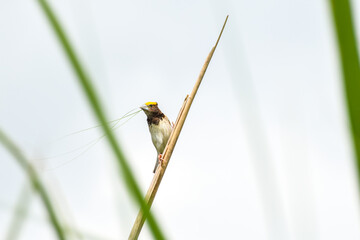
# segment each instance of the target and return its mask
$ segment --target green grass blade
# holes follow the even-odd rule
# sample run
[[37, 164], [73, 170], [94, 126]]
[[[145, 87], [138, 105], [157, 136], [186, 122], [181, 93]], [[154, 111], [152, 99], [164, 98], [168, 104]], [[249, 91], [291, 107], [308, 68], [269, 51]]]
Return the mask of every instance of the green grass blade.
[[0, 141], [10, 153], [14, 156], [17, 161], [21, 166], [27, 175], [32, 185], [37, 192], [40, 196], [43, 203], [44, 204], [50, 219], [50, 221], [58, 237], [58, 239], [62, 240], [66, 239], [64, 231], [60, 223], [53, 206], [49, 196], [39, 177], [37, 173], [30, 163], [25, 157], [22, 153], [17, 147], [6, 135], [1, 129], [0, 131]]
[[18, 198], [18, 201], [14, 210], [12, 219], [6, 235], [5, 239], [10, 240], [14, 240], [18, 239], [21, 232], [21, 229], [27, 217], [27, 216], [31, 201], [30, 200], [32, 194], [30, 186], [28, 184], [24, 184], [24, 185], [21, 190], [20, 194]]
[[90, 79], [86, 73], [69, 40], [50, 6], [46, 0], [38, 0], [39, 3], [62, 46], [66, 55], [67, 56], [84, 91], [97, 119], [102, 126], [103, 130], [106, 135], [110, 145], [118, 161], [119, 168], [120, 172], [124, 179], [127, 187], [133, 198], [140, 206], [144, 211], [146, 213], [151, 232], [156, 239], [165, 239], [165, 238], [156, 221], [150, 212], [148, 207], [143, 199], [143, 196], [121, 149], [108, 124], [101, 104]]
[[359, 184], [360, 182], [360, 69], [358, 51], [354, 26], [352, 18], [351, 6], [349, 0], [330, 0], [333, 18], [337, 36], [338, 45], [341, 61], [343, 78], [348, 110], [349, 118], [351, 126], [352, 135], [356, 156], [356, 164]]

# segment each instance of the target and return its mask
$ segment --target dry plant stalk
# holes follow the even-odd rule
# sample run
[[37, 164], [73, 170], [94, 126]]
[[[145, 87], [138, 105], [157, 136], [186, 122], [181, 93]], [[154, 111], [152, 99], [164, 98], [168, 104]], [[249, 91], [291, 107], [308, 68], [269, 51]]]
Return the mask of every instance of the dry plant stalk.
[[[224, 23], [215, 45], [214, 46], [208, 55], [206, 60], [201, 70], [197, 80], [190, 95], [187, 95], [182, 106], [180, 110], [172, 132], [169, 139], [163, 154], [163, 161], [156, 170], [153, 179], [145, 197], [145, 202], [149, 205], [149, 210], [153, 202], [162, 179], [170, 159], [179, 136], [192, 103], [199, 87], [209, 64], [217, 46], [227, 21], [228, 17], [227, 15]], [[138, 214], [132, 229], [129, 236], [129, 240], [138, 239], [139, 234], [146, 219], [146, 215], [141, 209]]]

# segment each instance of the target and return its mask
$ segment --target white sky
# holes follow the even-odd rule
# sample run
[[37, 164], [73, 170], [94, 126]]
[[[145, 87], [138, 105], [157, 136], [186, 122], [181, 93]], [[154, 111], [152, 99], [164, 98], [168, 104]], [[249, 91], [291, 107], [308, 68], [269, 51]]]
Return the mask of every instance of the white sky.
[[[359, 203], [350, 137], [337, 58], [337, 50], [327, 1], [274, 0], [238, 1], [103, 1], [51, 1], [75, 45], [99, 92], [110, 120], [117, 118], [148, 101], [158, 101], [161, 109], [174, 121], [184, 98], [190, 92], [205, 59], [216, 39], [226, 15], [230, 15], [228, 23], [193, 105], [154, 203], [153, 209], [168, 239], [269, 239], [273, 240], [332, 239], [360, 239]], [[0, 127], [12, 137], [32, 160], [60, 154], [82, 146], [102, 134], [100, 130], [56, 140], [69, 133], [96, 125], [94, 117], [58, 42], [35, 1], [0, 1]], [[85, 233], [107, 239], [126, 239], [139, 209], [132, 204], [117, 172], [115, 161], [105, 141], [101, 141], [88, 152], [73, 160], [77, 153], [37, 162], [44, 179], [66, 222]], [[156, 152], [151, 142], [144, 114], [140, 113], [118, 130], [117, 135], [144, 192], [150, 184]], [[26, 179], [12, 157], [0, 147], [0, 239], [7, 233], [14, 207]], [[44, 211], [38, 197], [33, 197], [29, 215], [19, 239], [56, 239], [51, 228], [46, 224]], [[146, 225], [139, 239], [152, 239]]]

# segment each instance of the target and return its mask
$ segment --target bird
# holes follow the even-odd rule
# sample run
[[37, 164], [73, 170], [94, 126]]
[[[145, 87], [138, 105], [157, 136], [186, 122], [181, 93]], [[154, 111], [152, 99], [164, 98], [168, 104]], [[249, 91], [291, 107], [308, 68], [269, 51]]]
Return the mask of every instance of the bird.
[[147, 121], [153, 144], [157, 151], [157, 156], [156, 163], [153, 172], [154, 174], [156, 170], [160, 161], [162, 161], [162, 155], [172, 131], [173, 127], [168, 118], [164, 113], [162, 113], [158, 106], [158, 102], [148, 102], [139, 108], [145, 113], [147, 117]]

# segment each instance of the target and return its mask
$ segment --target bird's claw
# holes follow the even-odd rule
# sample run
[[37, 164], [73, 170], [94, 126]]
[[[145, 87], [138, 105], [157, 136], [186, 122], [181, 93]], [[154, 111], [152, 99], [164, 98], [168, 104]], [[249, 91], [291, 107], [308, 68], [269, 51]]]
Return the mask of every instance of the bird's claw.
[[162, 153], [161, 155], [160, 153], [158, 157], [160, 165], [163, 166], [164, 161]]

